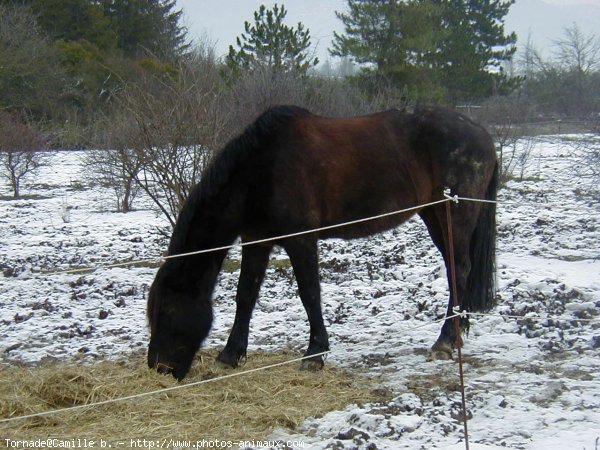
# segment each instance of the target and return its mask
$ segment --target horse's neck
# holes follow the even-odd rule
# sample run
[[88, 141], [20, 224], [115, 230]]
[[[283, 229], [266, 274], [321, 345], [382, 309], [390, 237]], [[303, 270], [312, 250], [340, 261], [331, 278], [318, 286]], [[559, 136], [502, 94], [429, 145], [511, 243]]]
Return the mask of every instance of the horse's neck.
[[192, 198], [187, 201], [182, 210], [175, 226], [169, 247], [168, 255], [174, 255], [198, 252], [211, 253], [205, 251], [231, 245], [239, 235], [240, 228], [239, 219], [239, 206], [230, 199], [223, 200], [222, 196], [218, 196], [212, 202], [196, 201]]
[[223, 260], [227, 252], [223, 250], [206, 254], [181, 256], [169, 259], [159, 269], [162, 274], [161, 281], [168, 288], [183, 295], [182, 299], [202, 303], [210, 303], [212, 295]]
[[166, 264], [169, 268], [168, 273], [189, 290], [189, 292], [205, 301], [210, 299], [220, 268], [227, 253], [227, 249], [215, 250], [230, 245], [235, 241], [238, 233], [234, 223], [223, 223], [222, 214], [206, 214], [205, 210], [200, 209], [192, 214], [188, 211], [183, 212], [175, 227], [168, 252], [169, 256]]
[[[169, 262], [169, 274], [179, 279], [202, 298], [209, 299], [227, 250], [214, 250], [231, 245], [239, 235], [241, 227], [241, 204], [243, 197], [239, 190], [231, 189], [214, 192], [208, 196], [204, 195], [200, 187], [196, 186], [192, 191], [179, 216], [173, 231], [168, 253], [171, 258]], [[180, 258], [176, 255], [188, 255]]]

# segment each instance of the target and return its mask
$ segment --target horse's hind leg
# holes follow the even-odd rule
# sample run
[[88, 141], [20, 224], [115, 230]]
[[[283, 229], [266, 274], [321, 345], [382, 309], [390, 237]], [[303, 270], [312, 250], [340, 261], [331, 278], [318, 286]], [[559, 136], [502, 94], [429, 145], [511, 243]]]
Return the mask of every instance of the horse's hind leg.
[[238, 283], [236, 298], [236, 313], [234, 323], [226, 345], [217, 357], [218, 361], [230, 367], [236, 367], [241, 359], [245, 357], [248, 343], [249, 323], [268, 264], [272, 246], [259, 245], [243, 246], [242, 253], [241, 273]]
[[[469, 246], [471, 237], [478, 214], [478, 206], [461, 204], [459, 214], [454, 206], [452, 215], [454, 256], [458, 301], [459, 305], [466, 292], [471, 265]], [[421, 211], [420, 215], [424, 221], [434, 243], [444, 258], [446, 269], [450, 294], [447, 309], [446, 317], [453, 316], [454, 296], [451, 286], [451, 278], [449, 254], [448, 224], [446, 218], [445, 204]], [[454, 319], [445, 319], [439, 336], [431, 349], [430, 358], [435, 359], [451, 359], [453, 350], [458, 342], [461, 346], [461, 336], [457, 336]], [[461, 325], [468, 326], [468, 319], [461, 319]]]
[[[323, 321], [321, 306], [317, 244], [316, 238], [306, 238], [287, 240], [283, 245], [290, 258], [298, 286], [301, 299], [308, 316], [310, 327], [310, 336], [308, 348], [304, 356], [314, 355], [329, 350], [328, 336]], [[301, 368], [308, 370], [320, 370], [324, 364], [322, 356], [316, 356], [312, 358], [303, 360]]]

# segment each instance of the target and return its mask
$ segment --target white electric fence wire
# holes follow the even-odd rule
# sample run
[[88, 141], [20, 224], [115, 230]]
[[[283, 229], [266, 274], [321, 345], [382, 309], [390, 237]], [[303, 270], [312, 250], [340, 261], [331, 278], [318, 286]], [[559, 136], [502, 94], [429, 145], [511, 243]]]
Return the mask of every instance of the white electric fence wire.
[[[18, 421], [64, 413], [111, 404], [149, 396], [157, 395], [194, 387], [210, 383], [213, 383], [240, 376], [261, 371], [264, 371], [282, 366], [298, 362], [315, 357], [322, 356], [332, 353], [332, 350], [322, 352], [297, 358], [261, 367], [233, 373], [218, 377], [174, 386], [111, 399], [52, 410], [45, 411], [31, 414], [0, 419], [0, 424]], [[404, 330], [408, 332], [437, 323], [460, 316], [460, 314], [456, 314], [431, 322], [426, 323]]]
[[[479, 199], [454, 195], [450, 195], [450, 189], [444, 189], [444, 199], [423, 204], [408, 208], [337, 224], [302, 231], [258, 240], [238, 243], [230, 245], [200, 250], [186, 253], [146, 259], [132, 260], [108, 264], [71, 269], [36, 272], [31, 273], [32, 277], [65, 274], [90, 273], [97, 270], [126, 267], [138, 264], [155, 264], [166, 260], [209, 253], [218, 251], [229, 250], [233, 248], [261, 244], [285, 239], [349, 226], [376, 220], [417, 210], [451, 201], [455, 203], [462, 201], [492, 204], [501, 204], [496, 200]], [[525, 202], [502, 202], [502, 204], [514, 204], [521, 205]], [[541, 204], [536, 203], [537, 207]]]
[[450, 201], [457, 203], [460, 201], [494, 204], [500, 203], [495, 200], [478, 199], [449, 194], [449, 190], [444, 190], [444, 199], [390, 212], [355, 220], [341, 223], [268, 238], [205, 249], [179, 254], [147, 259], [133, 260], [102, 265], [79, 268], [33, 273], [34, 276], [39, 275], [47, 275], [87, 273], [102, 269], [107, 269], [125, 267], [138, 264], [150, 264], [183, 257], [192, 256], [231, 249], [238, 247], [242, 247], [277, 241], [286, 239], [354, 225], [418, 210]]
[[[102, 406], [144, 397], [162, 394], [216, 382], [256, 372], [263, 371], [302, 361], [309, 358], [331, 354], [334, 351], [327, 351], [294, 359], [253, 369], [237, 372], [222, 376], [209, 379], [136, 394], [96, 402], [40, 412], [31, 414], [0, 419], [0, 424], [47, 416]], [[438, 323], [458, 317], [465, 318], [469, 316], [486, 317], [497, 317], [519, 319], [546, 320], [566, 320], [566, 318], [552, 317], [532, 317], [487, 313], [476, 313], [461, 311], [456, 306], [453, 310], [454, 314], [434, 321], [421, 324], [402, 331], [407, 332], [411, 332]], [[577, 320], [591, 322], [595, 322], [600, 321], [600, 319], [580, 319], [574, 318], [570, 320]]]
[[523, 320], [544, 321], [565, 321], [582, 322], [591, 323], [600, 322], [600, 318], [580, 318], [573, 316], [548, 316], [544, 317], [540, 316], [524, 315], [514, 315], [498, 313], [484, 313], [466, 312], [468, 313], [463, 312], [466, 316], [481, 317], [499, 317], [509, 319]]
[[[117, 268], [142, 263], [149, 263], [231, 249], [237, 246], [241, 247], [276, 241], [353, 225], [414, 211], [451, 201], [455, 203], [462, 201], [497, 204], [497, 201], [464, 197], [456, 195], [451, 195], [447, 188], [444, 192], [444, 199], [404, 209], [365, 218], [342, 223], [259, 240], [251, 241], [230, 245], [152, 259], [136, 260], [99, 266], [66, 270], [62, 271], [44, 272], [42, 275], [69, 274], [94, 271], [100, 269]], [[176, 391], [261, 371], [267, 370], [300, 361], [305, 359], [330, 354], [331, 350], [317, 354], [289, 360], [283, 362], [200, 381], [101, 401], [26, 415], [0, 419], [0, 424], [12, 422], [101, 406], [134, 399]], [[588, 319], [557, 317], [536, 317], [487, 313], [472, 313], [453, 308], [453, 315], [411, 328], [405, 331], [411, 331], [457, 317], [464, 318], [470, 316], [482, 317], [491, 316], [523, 320], [572, 320], [586, 322], [599, 322], [599, 318]]]
[[341, 223], [278, 236], [224, 246], [200, 250], [157, 258], [140, 260], [132, 260], [125, 262], [81, 268], [43, 272], [40, 275], [72, 274], [112, 268], [124, 267], [137, 264], [150, 263], [154, 263], [171, 259], [192, 256], [231, 249], [237, 247], [242, 247], [277, 241], [286, 239], [354, 225], [415, 211], [428, 207], [449, 202], [448, 197], [440, 200], [427, 203], [404, 209]]

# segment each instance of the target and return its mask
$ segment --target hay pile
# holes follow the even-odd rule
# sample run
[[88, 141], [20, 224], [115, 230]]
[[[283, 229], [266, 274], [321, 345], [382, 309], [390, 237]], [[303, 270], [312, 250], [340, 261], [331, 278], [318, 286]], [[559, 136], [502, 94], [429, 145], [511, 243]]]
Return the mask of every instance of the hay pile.
[[[54, 437], [62, 439], [94, 438], [115, 441], [137, 438], [160, 439], [167, 437], [196, 440], [201, 439], [264, 439], [276, 427], [294, 428], [308, 417], [320, 417], [329, 411], [343, 408], [350, 404], [383, 400], [381, 392], [369, 386], [365, 378], [347, 373], [328, 364], [323, 371], [315, 373], [298, 370], [299, 362], [275, 368], [178, 390], [99, 406], [0, 424], [0, 436], [12, 439], [32, 439]], [[171, 376], [162, 376], [148, 369], [142, 356], [128, 362], [103, 362], [87, 366], [52, 364], [34, 368], [12, 367], [0, 369], [0, 418], [7, 418], [116, 398], [178, 385]], [[215, 352], [204, 352], [193, 367], [185, 382], [189, 383], [230, 374], [234, 371], [220, 367], [214, 362]], [[290, 352], [256, 352], [249, 355], [247, 364], [236, 371], [244, 371], [298, 358], [298, 354]]]

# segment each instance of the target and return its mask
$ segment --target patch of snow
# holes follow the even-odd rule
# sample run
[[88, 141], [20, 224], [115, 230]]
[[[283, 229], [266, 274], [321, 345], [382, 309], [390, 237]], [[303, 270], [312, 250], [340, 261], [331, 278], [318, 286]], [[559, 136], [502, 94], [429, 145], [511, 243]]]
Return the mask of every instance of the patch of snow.
[[[573, 166], [578, 160], [567, 147], [580, 138], [571, 135], [568, 142], [556, 136], [537, 140], [532, 155], [536, 163], [529, 166], [522, 181], [512, 180], [499, 192], [498, 225], [498, 305], [486, 316], [473, 316], [463, 351], [471, 449], [594, 449], [600, 446], [600, 218], [585, 181], [576, 177]], [[147, 291], [157, 269], [145, 266], [105, 269], [83, 274], [52, 273], [72, 267], [102, 266], [117, 261], [159, 258], [168, 243], [156, 230], [166, 224], [143, 201], [138, 211], [126, 214], [112, 212], [112, 193], [86, 184], [79, 152], [57, 152], [31, 188], [32, 199], [0, 201], [0, 356], [5, 364], [51, 360], [92, 361], [145, 351], [148, 340], [145, 313]], [[422, 223], [415, 218], [398, 229], [356, 241], [329, 240], [320, 243], [323, 310], [333, 352], [327, 362], [372, 376], [378, 387], [390, 389], [395, 398], [386, 404], [354, 405], [305, 422], [295, 430], [276, 429], [271, 437], [303, 441], [314, 449], [463, 449], [457, 364], [452, 361], [427, 361], [427, 350], [436, 339], [446, 307], [448, 292], [444, 266]], [[291, 268], [269, 268], [251, 325], [249, 349], [304, 349], [308, 339], [307, 316], [298, 297]], [[215, 324], [205, 346], [223, 347], [233, 322], [235, 307], [233, 296], [239, 273], [221, 273], [215, 293]], [[240, 259], [240, 250], [233, 250], [229, 258]], [[285, 253], [277, 252], [272, 259], [285, 260]]]

